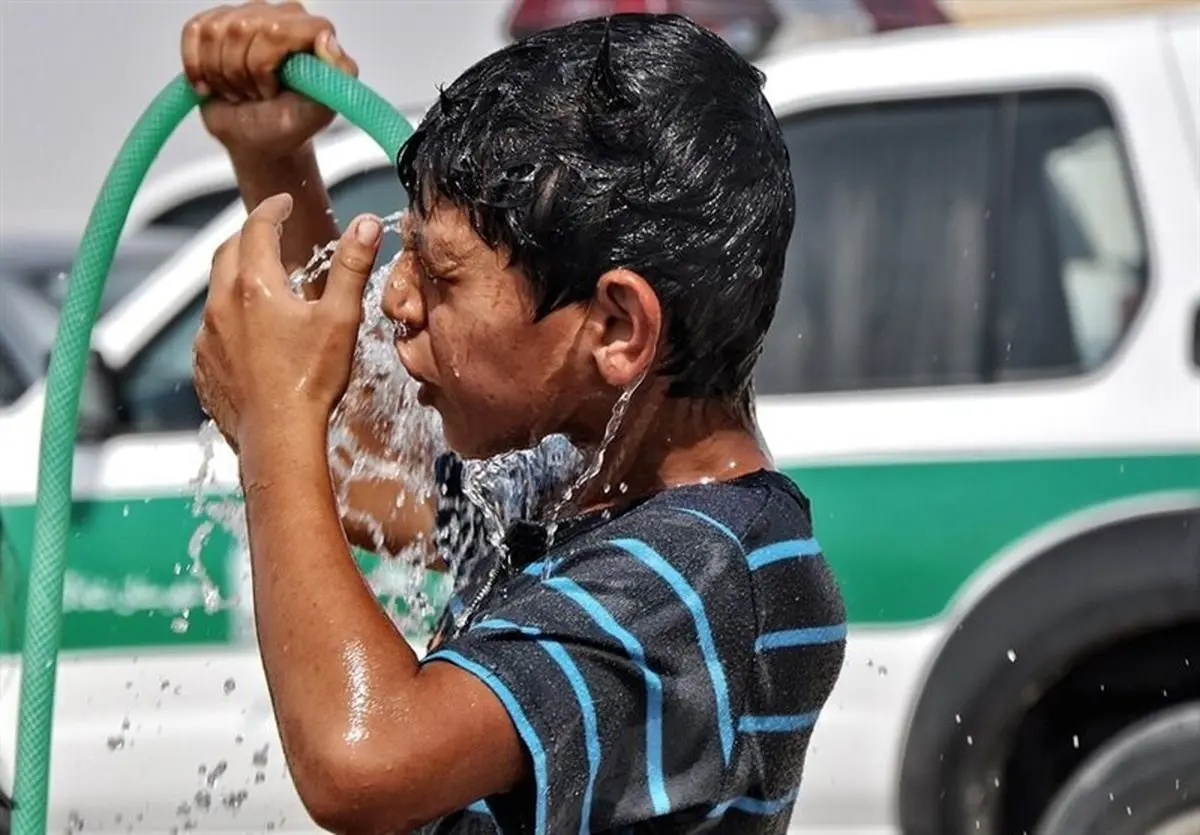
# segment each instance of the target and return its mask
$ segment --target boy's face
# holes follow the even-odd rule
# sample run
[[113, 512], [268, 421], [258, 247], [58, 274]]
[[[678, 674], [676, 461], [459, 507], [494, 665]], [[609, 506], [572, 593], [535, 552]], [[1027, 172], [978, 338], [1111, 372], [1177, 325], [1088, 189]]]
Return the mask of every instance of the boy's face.
[[424, 219], [412, 210], [405, 217], [403, 254], [397, 259], [383, 298], [384, 313], [397, 324], [397, 350], [404, 366], [421, 385], [419, 399], [440, 412], [448, 445], [464, 457], [485, 457], [516, 448], [526, 448], [547, 434], [564, 430], [588, 389], [595, 390], [597, 381], [588, 343], [587, 306], [578, 304], [562, 308], [535, 323], [535, 304], [525, 277], [509, 265], [504, 254], [491, 249], [477, 236], [462, 210], [441, 202]]

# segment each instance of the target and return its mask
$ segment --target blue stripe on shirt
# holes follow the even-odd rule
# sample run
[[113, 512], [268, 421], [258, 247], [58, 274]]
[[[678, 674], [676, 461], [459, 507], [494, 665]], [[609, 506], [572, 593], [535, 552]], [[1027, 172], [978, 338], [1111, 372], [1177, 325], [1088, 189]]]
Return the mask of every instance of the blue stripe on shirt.
[[794, 647], [819, 645], [835, 643], [846, 638], [847, 632], [846, 623], [833, 625], [780, 631], [760, 635], [756, 641], [755, 651], [759, 653], [770, 650]]
[[789, 559], [817, 556], [822, 552], [816, 540], [811, 538], [782, 541], [756, 549], [747, 555], [747, 563], [753, 572], [773, 563]]
[[539, 576], [553, 572], [556, 567], [562, 562], [562, 557], [533, 562], [529, 564], [523, 569], [522, 573], [529, 576]]
[[596, 622], [598, 626], [621, 644], [630, 658], [642, 671], [647, 693], [647, 716], [645, 725], [648, 790], [656, 815], [665, 815], [671, 808], [666, 790], [662, 757], [662, 728], [663, 696], [661, 679], [649, 666], [642, 646], [635, 636], [619, 624], [599, 602], [573, 580], [563, 577], [557, 577], [544, 581], [543, 586], [557, 591], [575, 602]]
[[794, 789], [778, 799], [768, 800], [749, 797], [738, 797], [723, 802], [715, 806], [709, 813], [708, 818], [718, 818], [723, 816], [730, 808], [748, 814], [763, 816], [770, 816], [786, 810], [793, 803], [796, 798], [798, 790]]
[[717, 719], [723, 757], [726, 765], [730, 762], [733, 744], [733, 725], [726, 676], [716, 647], [711, 628], [701, 597], [678, 570], [647, 544], [637, 539], [617, 539], [610, 543], [627, 552], [661, 577], [673, 590], [691, 615], [714, 692]]
[[519, 702], [509, 688], [490, 670], [452, 650], [440, 650], [425, 658], [423, 663], [436, 660], [449, 662], [474, 675], [482, 681], [503, 703], [531, 758], [537, 789], [535, 827], [536, 835], [547, 835], [548, 778], [546, 753], [541, 741]]
[[814, 711], [809, 713], [785, 715], [744, 715], [739, 722], [738, 731], [745, 733], [783, 733], [804, 730], [812, 727], [817, 720], [818, 712]]
[[[594, 793], [594, 786], [601, 760], [597, 713], [594, 700], [580, 670], [561, 643], [540, 637], [537, 642], [552, 658], [559, 665], [573, 690], [580, 708], [584, 728], [585, 744], [588, 760], [589, 772], [582, 802], [580, 828], [581, 835], [590, 832], [591, 807]], [[486, 619], [475, 624], [471, 629], [514, 630], [526, 635], [541, 636], [541, 630], [533, 627], [523, 626], [501, 619]]]
[[686, 513], [705, 522], [719, 531], [739, 546], [739, 550], [743, 550], [743, 545], [740, 539], [728, 526], [708, 515], [700, 511], [690, 508], [675, 508], [681, 512]]

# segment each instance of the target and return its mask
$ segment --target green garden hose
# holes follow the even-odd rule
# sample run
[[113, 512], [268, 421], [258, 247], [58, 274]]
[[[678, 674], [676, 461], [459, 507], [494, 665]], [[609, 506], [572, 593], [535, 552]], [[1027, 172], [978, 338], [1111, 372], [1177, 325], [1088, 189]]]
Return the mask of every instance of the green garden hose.
[[[162, 90], [135, 124], [112, 165], [93, 208], [74, 263], [49, 364], [41, 437], [32, 561], [30, 572], [23, 648], [12, 835], [45, 835], [57, 658], [61, 638], [63, 579], [71, 521], [73, 459], [81, 388], [89, 356], [90, 341], [105, 281], [132, 201], [154, 159], [172, 132], [201, 100], [182, 75]], [[324, 104], [362, 129], [394, 159], [413, 128], [394, 108], [362, 83], [306, 54], [289, 57], [280, 73], [285, 86]]]

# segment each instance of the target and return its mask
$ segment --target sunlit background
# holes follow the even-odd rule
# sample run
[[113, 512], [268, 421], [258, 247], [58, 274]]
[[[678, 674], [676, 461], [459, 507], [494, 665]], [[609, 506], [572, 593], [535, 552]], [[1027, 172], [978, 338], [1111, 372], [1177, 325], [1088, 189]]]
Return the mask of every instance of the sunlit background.
[[[797, 221], [779, 307], [756, 377], [759, 421], [778, 463], [813, 500], [816, 531], [841, 581], [850, 619], [847, 665], [818, 725], [791, 831], [801, 835], [1200, 835], [1200, 1], [1169, 0], [312, 0], [309, 8], [332, 19], [367, 82], [416, 121], [442, 84], [512, 38], [583, 17], [626, 11], [680, 12], [713, 29], [764, 70], [797, 180]], [[135, 204], [101, 306], [81, 418], [51, 793], [54, 832], [313, 832], [288, 780], [253, 642], [247, 556], [238, 536], [233, 455], [198, 431], [203, 418], [190, 383], [192, 351], [212, 251], [243, 219], [229, 166], [194, 118], [170, 141]], [[209, 2], [0, 0], [0, 835], [13, 778], [19, 659], [47, 355], [78, 239], [106, 170], [131, 124], [179, 67], [179, 27]], [[403, 209], [404, 197], [386, 157], [355, 129], [339, 122], [317, 146], [338, 218]], [[364, 553], [361, 566], [381, 599], [419, 642], [424, 620], [403, 601], [418, 587], [437, 605], [439, 580]]]

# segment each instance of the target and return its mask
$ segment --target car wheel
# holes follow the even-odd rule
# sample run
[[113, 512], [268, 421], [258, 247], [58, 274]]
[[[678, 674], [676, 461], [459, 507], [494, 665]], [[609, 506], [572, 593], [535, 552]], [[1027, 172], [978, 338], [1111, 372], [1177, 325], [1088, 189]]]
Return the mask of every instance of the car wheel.
[[1057, 793], [1039, 823], [1036, 835], [1200, 835], [1200, 703], [1192, 702], [1154, 714], [1118, 733], [1085, 761]]

